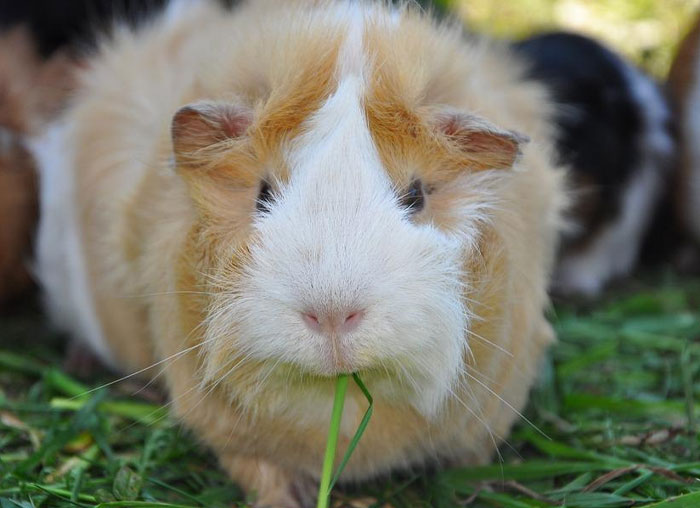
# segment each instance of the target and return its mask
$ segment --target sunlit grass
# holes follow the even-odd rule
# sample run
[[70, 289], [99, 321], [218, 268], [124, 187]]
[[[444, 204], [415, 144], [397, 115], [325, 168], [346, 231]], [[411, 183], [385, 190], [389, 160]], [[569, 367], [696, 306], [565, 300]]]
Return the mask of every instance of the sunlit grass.
[[477, 31], [503, 38], [521, 38], [541, 31], [562, 29], [585, 33], [600, 39], [635, 62], [660, 79], [665, 79], [678, 43], [700, 11], [700, 0], [441, 0], [437, 3], [447, 6], [457, 12], [469, 27]]
[[[549, 437], [545, 438], [526, 424], [518, 425], [501, 450], [504, 459], [488, 466], [433, 472], [413, 472], [388, 478], [357, 489], [334, 492], [331, 506], [454, 507], [529, 507], [560, 506], [575, 507], [658, 506], [663, 508], [700, 506], [700, 439], [698, 433], [700, 403], [700, 282], [658, 276], [650, 283], [612, 292], [597, 304], [558, 305], [552, 317], [561, 339], [542, 369], [542, 380], [532, 396], [526, 416]], [[163, 416], [161, 406], [131, 396], [136, 388], [126, 382], [76, 398], [81, 392], [111, 379], [100, 376], [81, 383], [61, 372], [60, 342], [48, 334], [34, 311], [1, 319], [2, 346], [0, 356], [0, 507], [151, 506], [224, 507], [245, 499], [218, 468], [214, 457], [188, 433]], [[665, 500], [681, 495], [678, 501]]]

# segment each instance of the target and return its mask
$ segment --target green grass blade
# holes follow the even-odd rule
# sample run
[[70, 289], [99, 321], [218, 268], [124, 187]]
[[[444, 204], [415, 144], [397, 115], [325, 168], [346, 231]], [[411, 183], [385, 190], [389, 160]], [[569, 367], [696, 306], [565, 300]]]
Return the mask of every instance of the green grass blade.
[[646, 508], [697, 508], [700, 504], [700, 492], [696, 492], [676, 497], [654, 504], [646, 505]]
[[360, 423], [356, 432], [348, 446], [348, 447], [338, 467], [329, 488], [332, 489], [344, 469], [366, 428], [373, 412], [373, 399], [366, 387], [359, 377], [357, 373], [353, 373], [353, 379], [368, 401], [369, 405]]
[[339, 376], [336, 383], [336, 388], [331, 421], [324, 460], [317, 504], [317, 508], [328, 508], [330, 494], [361, 438], [368, 424], [373, 412], [373, 398], [358, 375], [353, 373], [353, 379], [368, 401], [369, 405], [335, 473], [331, 480], [332, 468], [334, 462], [345, 396], [347, 390], [348, 376], [344, 375]]
[[[104, 401], [98, 407], [99, 410], [105, 412], [106, 414], [128, 418], [146, 425], [154, 425], [163, 421], [167, 416], [167, 409], [161, 406], [142, 402], [120, 401]], [[55, 398], [50, 401], [51, 408], [63, 410], [80, 410], [86, 403], [86, 399], [75, 399]]]
[[438, 474], [437, 477], [440, 482], [458, 489], [466, 484], [472, 484], [477, 481], [494, 480], [515, 480], [520, 481], [547, 478], [560, 475], [582, 473], [592, 471], [604, 471], [614, 469], [613, 467], [608, 467], [604, 464], [580, 461], [570, 461], [532, 460], [522, 464], [499, 464], [452, 469]]
[[191, 505], [183, 505], [166, 503], [154, 502], [126, 501], [117, 501], [115, 502], [107, 502], [98, 504], [95, 508], [115, 508], [119, 507], [130, 508], [195, 508]]
[[324, 459], [317, 503], [317, 508], [327, 508], [329, 504], [330, 493], [332, 488], [331, 483], [332, 470], [335, 456], [345, 397], [348, 383], [348, 375], [339, 375], [336, 382], [335, 394]]

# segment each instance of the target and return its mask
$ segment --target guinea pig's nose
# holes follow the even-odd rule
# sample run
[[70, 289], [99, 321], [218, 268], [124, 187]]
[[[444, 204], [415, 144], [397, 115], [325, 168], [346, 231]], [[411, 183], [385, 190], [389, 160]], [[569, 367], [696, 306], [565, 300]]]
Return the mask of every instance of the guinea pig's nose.
[[306, 312], [302, 312], [302, 319], [312, 331], [326, 335], [345, 335], [351, 333], [358, 327], [364, 316], [364, 310], [351, 310], [340, 312], [318, 312], [312, 311]]

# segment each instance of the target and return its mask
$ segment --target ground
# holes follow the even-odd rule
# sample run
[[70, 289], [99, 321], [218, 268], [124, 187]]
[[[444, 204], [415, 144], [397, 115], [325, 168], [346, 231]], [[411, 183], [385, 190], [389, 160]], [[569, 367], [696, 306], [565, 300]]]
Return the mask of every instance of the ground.
[[[501, 457], [490, 467], [406, 474], [334, 494], [334, 506], [419, 507], [538, 507], [555, 506], [600, 508], [621, 506], [700, 507], [700, 434], [700, 280], [657, 273], [609, 292], [596, 303], [557, 304], [550, 314], [560, 339], [544, 366], [539, 386], [534, 391], [524, 419], [500, 450]], [[33, 298], [0, 316], [0, 508], [28, 507], [226, 507], [238, 500], [246, 507], [240, 492], [217, 467], [212, 454], [168, 418], [150, 388], [135, 395], [136, 385], [125, 381], [76, 397], [115, 378], [103, 373], [79, 381], [62, 370], [64, 363], [63, 340], [49, 331]]]

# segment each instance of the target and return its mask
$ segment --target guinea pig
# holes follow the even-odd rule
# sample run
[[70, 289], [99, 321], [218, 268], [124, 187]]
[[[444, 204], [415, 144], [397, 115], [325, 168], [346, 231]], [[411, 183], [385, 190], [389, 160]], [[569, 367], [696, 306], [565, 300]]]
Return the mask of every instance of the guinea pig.
[[613, 278], [629, 275], [636, 266], [643, 241], [653, 219], [655, 211], [672, 177], [674, 144], [669, 104], [661, 90], [652, 79], [599, 43], [585, 36], [569, 33], [549, 33], [535, 36], [515, 44], [515, 49], [530, 61], [528, 75], [548, 87], [557, 106], [553, 121], [557, 128], [556, 143], [559, 163], [570, 169], [570, 189], [574, 201], [566, 217], [570, 228], [565, 229], [552, 287], [558, 292], [595, 295]]
[[71, 47], [88, 47], [92, 45], [96, 31], [101, 27], [107, 28], [114, 19], [118, 19], [125, 23], [136, 24], [147, 19], [149, 15], [161, 8], [166, 0], [70, 0], [59, 2], [52, 0], [26, 0], [19, 2], [12, 0], [0, 0], [0, 27], [11, 28], [19, 25], [24, 26], [36, 41], [41, 56], [48, 57], [56, 51]]
[[700, 17], [681, 43], [672, 65], [669, 77], [669, 87], [674, 103], [677, 120], [679, 140], [680, 164], [678, 183], [674, 190], [680, 218], [686, 231], [690, 233], [696, 242], [700, 243], [700, 149], [697, 142], [700, 135], [700, 59]]
[[[373, 417], [340, 480], [359, 481], [402, 468], [433, 464], [485, 464], [518, 417], [553, 333], [543, 314], [565, 195], [562, 171], [555, 167], [547, 93], [540, 84], [524, 79], [524, 65], [507, 47], [465, 39], [457, 24], [438, 23], [416, 8], [365, 2], [297, 1], [291, 2], [249, 2], [229, 12], [211, 3], [173, 2], [160, 18], [137, 31], [118, 29], [87, 64], [68, 110], [31, 144], [40, 164], [41, 208], [36, 264], [55, 323], [86, 342], [108, 363], [125, 372], [161, 372], [174, 415], [213, 449], [233, 479], [265, 506], [306, 506], [312, 498], [322, 462], [336, 375], [358, 371], [376, 400]], [[338, 452], [346, 447], [367, 405], [359, 390], [348, 390]]]
[[40, 123], [55, 113], [67, 91], [71, 64], [65, 55], [57, 54], [46, 62], [40, 58], [33, 41], [27, 30], [19, 27], [0, 35], [0, 302], [5, 302], [27, 290], [33, 283], [26, 263], [31, 256], [31, 241], [36, 223], [37, 207], [36, 178], [33, 161], [24, 143], [24, 136], [36, 131]]
[[8, 129], [0, 127], [0, 303], [4, 303], [13, 297], [21, 294], [31, 286], [32, 280], [25, 263], [31, 254], [31, 240], [33, 228], [36, 218], [36, 178], [31, 162], [31, 158], [15, 133]]

